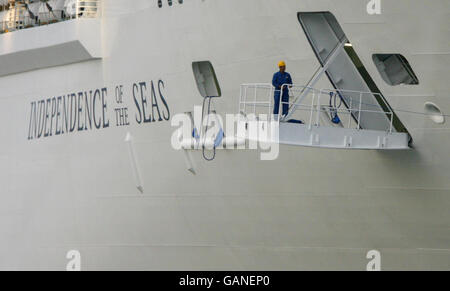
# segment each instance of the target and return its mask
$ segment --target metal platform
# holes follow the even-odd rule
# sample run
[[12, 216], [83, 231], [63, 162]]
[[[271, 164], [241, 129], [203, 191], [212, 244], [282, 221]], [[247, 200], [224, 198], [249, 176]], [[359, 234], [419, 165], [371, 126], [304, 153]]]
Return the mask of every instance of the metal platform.
[[[293, 118], [288, 120], [281, 115], [282, 101], [278, 113], [274, 115], [273, 108], [275, 88], [270, 84], [243, 84], [241, 88], [239, 110], [248, 124], [262, 120], [269, 120], [268, 123], [272, 130], [272, 142], [278, 142], [282, 144], [322, 148], [382, 150], [404, 150], [409, 149], [410, 138], [408, 133], [396, 132], [393, 127], [393, 112], [382, 110], [378, 104], [363, 104], [364, 96], [368, 94], [375, 94], [370, 92], [363, 92], [323, 89], [319, 90], [303, 86], [291, 85], [284, 85], [289, 91], [291, 101], [283, 104], [289, 104], [290, 110], [288, 116]], [[370, 124], [371, 129], [363, 128], [360, 121], [363, 115], [378, 116], [372, 120], [383, 120], [376, 124]], [[251, 134], [246, 137], [251, 140], [260, 140], [257, 134]], [[368, 107], [372, 110], [362, 109]]]

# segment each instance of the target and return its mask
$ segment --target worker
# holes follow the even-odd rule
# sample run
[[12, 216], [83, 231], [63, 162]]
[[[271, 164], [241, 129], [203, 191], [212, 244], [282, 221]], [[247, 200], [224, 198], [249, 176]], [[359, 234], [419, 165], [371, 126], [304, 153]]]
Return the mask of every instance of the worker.
[[273, 77], [272, 84], [275, 88], [274, 101], [275, 104], [273, 113], [276, 117], [279, 114], [280, 98], [281, 95], [282, 109], [282, 116], [287, 116], [289, 109], [289, 87], [293, 86], [282, 86], [285, 85], [292, 85], [293, 83], [290, 74], [286, 72], [286, 63], [283, 61], [278, 62], [279, 72], [276, 72]]

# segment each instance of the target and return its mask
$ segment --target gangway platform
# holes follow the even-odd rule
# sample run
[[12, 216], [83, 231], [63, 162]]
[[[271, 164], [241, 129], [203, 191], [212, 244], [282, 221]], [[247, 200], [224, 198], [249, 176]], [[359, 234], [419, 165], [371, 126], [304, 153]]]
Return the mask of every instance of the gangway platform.
[[[240, 91], [239, 106], [239, 111], [245, 120], [249, 123], [263, 119], [268, 121], [272, 129], [277, 128], [276, 138], [272, 133], [272, 141], [282, 144], [322, 148], [382, 150], [405, 150], [410, 149], [410, 135], [405, 132], [396, 132], [393, 126], [394, 113], [390, 110], [385, 110], [377, 103], [369, 104], [363, 103], [367, 94], [376, 95], [376, 93], [329, 89], [319, 89], [296, 85], [284, 85], [281, 91], [287, 89], [290, 95], [289, 102], [280, 102], [278, 112], [274, 112], [274, 102], [275, 88], [270, 84], [243, 84]], [[365, 126], [371, 128], [363, 128], [361, 121], [364, 115], [370, 115], [375, 122]], [[289, 105], [290, 111], [286, 116], [282, 115], [282, 105]], [[249, 135], [247, 139], [258, 139], [257, 135]], [[384, 108], [390, 108], [386, 103]]]

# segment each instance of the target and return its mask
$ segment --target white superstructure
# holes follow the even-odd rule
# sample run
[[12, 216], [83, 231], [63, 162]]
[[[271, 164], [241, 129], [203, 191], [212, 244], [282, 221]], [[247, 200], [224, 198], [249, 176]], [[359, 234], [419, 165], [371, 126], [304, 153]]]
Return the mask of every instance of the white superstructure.
[[[373, 14], [366, 0], [170, 0], [113, 0], [91, 1], [50, 0], [44, 1], [0, 1], [0, 217], [0, 269], [65, 270], [73, 250], [81, 255], [81, 270], [181, 270], [342, 270], [366, 270], [370, 250], [380, 251], [382, 270], [450, 270], [450, 157], [449, 153], [450, 71], [450, 0], [381, 0], [381, 14]], [[276, 160], [262, 161], [258, 150], [219, 149], [211, 163], [205, 160], [200, 146], [175, 150], [170, 143], [177, 130], [170, 122], [179, 113], [193, 114], [195, 106], [202, 106], [206, 96], [214, 96], [214, 111], [220, 115], [270, 112], [272, 89], [261, 95], [265, 100], [243, 99], [242, 86], [270, 83], [279, 60], [285, 60], [293, 80], [290, 116], [280, 118], [280, 154]], [[222, 143], [245, 144], [239, 137], [225, 137]], [[287, 119], [300, 120], [305, 124], [289, 123]], [[331, 121], [338, 113], [340, 122]], [[338, 108], [336, 100], [345, 104]]]

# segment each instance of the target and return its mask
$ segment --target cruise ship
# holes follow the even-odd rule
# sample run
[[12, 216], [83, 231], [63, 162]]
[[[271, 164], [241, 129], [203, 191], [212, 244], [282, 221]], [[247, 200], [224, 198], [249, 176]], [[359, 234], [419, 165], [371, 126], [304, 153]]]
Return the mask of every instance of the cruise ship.
[[[124, 0], [0, 0], [0, 270], [233, 270], [237, 271], [322, 270], [450, 270], [450, 0]], [[293, 80], [277, 88], [271, 81], [282, 60]]]

